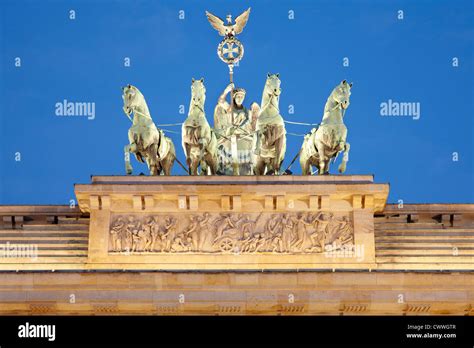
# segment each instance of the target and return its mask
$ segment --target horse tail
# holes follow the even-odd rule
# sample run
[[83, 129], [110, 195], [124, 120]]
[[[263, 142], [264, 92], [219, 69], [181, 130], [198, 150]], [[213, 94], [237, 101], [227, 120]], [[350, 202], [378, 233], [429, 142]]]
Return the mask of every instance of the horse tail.
[[[162, 139], [164, 136], [164, 135], [161, 129], [159, 129], [158, 132], [158, 139], [157, 150], [157, 154], [158, 160], [161, 160], [160, 154], [159, 152], [161, 151], [159, 151], [162, 144]], [[166, 139], [165, 140], [166, 142]]]
[[171, 139], [167, 139], [168, 143], [169, 141], [169, 147], [170, 145], [169, 153], [173, 156], [171, 157], [176, 158], [176, 151], [173, 141]]
[[213, 157], [217, 158], [217, 137], [215, 132], [213, 128], [210, 128], [210, 138], [208, 143], [207, 150]]

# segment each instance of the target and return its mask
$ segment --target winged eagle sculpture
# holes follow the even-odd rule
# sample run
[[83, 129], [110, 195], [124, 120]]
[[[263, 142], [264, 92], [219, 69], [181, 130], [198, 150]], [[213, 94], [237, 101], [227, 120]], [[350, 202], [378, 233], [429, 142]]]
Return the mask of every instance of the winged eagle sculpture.
[[227, 24], [225, 24], [223, 20], [207, 11], [206, 10], [206, 15], [212, 27], [218, 31], [219, 35], [226, 37], [233, 37], [238, 34], [242, 32], [247, 23], [249, 16], [251, 8], [249, 8], [245, 11], [235, 19], [235, 24], [232, 24], [232, 16], [227, 14], [226, 18]]

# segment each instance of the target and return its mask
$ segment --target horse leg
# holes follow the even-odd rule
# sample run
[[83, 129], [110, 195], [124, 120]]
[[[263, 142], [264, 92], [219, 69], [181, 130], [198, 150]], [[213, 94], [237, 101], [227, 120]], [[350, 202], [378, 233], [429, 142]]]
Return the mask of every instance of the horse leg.
[[324, 146], [322, 143], [318, 142], [316, 145], [317, 150], [319, 155], [319, 159], [318, 174], [321, 175], [325, 174], [327, 171], [326, 162], [326, 157], [324, 153]]
[[266, 171], [264, 171], [264, 175], [278, 175], [277, 170], [276, 171], [278, 161], [278, 157], [274, 157], [276, 158], [270, 158], [266, 164]]
[[310, 169], [310, 163], [309, 159], [305, 159], [302, 157], [300, 157], [300, 163], [302, 170], [302, 175], [309, 175], [311, 174]]
[[210, 159], [210, 163], [209, 168], [210, 166], [211, 175], [216, 175], [217, 173], [217, 161], [215, 157], [214, 158], [211, 154], [209, 155]]
[[206, 174], [208, 174], [207, 168], [209, 168], [211, 173], [211, 175], [216, 175], [217, 167], [217, 163], [215, 159], [212, 155], [211, 153], [207, 152], [205, 156], [204, 155], [204, 160], [205, 166], [202, 166], [203, 170], [206, 168]]
[[162, 160], [162, 168], [164, 172], [164, 175], [168, 176], [171, 175], [171, 169], [174, 163], [175, 159], [175, 158], [174, 154], [170, 153], [168, 153], [166, 157]]
[[350, 144], [346, 142], [344, 146], [344, 152], [342, 161], [338, 169], [340, 173], [344, 173], [346, 169], [346, 165], [349, 159]]
[[323, 175], [325, 170], [326, 170], [326, 163], [324, 160], [324, 145], [320, 143], [318, 143], [316, 144], [316, 148], [318, 151], [319, 156], [318, 171], [318, 175]]
[[149, 169], [149, 174], [150, 176], [154, 176], [159, 175], [157, 164], [151, 159], [147, 158], [146, 161], [147, 164]]
[[191, 160], [192, 162], [191, 155], [191, 146], [189, 143], [185, 143], [184, 146], [186, 160], [186, 164], [188, 167], [188, 172], [191, 176]]
[[124, 147], [124, 154], [125, 164], [126, 174], [131, 176], [133, 169], [130, 162], [130, 153], [136, 151], [136, 145], [134, 144], [129, 144]]
[[283, 159], [280, 158], [281, 156], [284, 143], [284, 137], [282, 136], [275, 141], [275, 146], [276, 150], [275, 154], [276, 154], [275, 158], [273, 160], [274, 164], [273, 162], [274, 175], [279, 175], [281, 166]]
[[152, 144], [148, 149], [147, 158], [147, 162], [149, 167], [150, 173], [150, 175], [154, 176], [159, 174], [158, 171], [158, 165], [159, 165], [158, 161], [158, 157], [157, 153], [158, 149], [158, 145], [156, 144]]
[[156, 162], [155, 165], [156, 171], [156, 175], [161, 175], [161, 174], [163, 170], [163, 161], [161, 158], [157, 156]]
[[198, 175], [199, 158], [194, 155], [191, 155], [190, 158], [190, 167], [191, 175]]
[[206, 156], [204, 156], [202, 160], [200, 162], [200, 166], [201, 170], [200, 175], [208, 175], [208, 166], [206, 160]]
[[160, 164], [159, 162], [156, 167], [157, 169], [157, 175], [161, 175], [162, 171], [163, 173], [163, 168]]
[[330, 166], [331, 162], [331, 158], [329, 157], [325, 157], [325, 169], [323, 174], [325, 175], [329, 175]]
[[258, 156], [257, 159], [254, 169], [255, 176], [256, 175], [263, 175], [265, 168], [265, 161], [261, 158], [263, 157]]
[[208, 151], [210, 160], [211, 161], [207, 163], [210, 163], [211, 175], [217, 175], [218, 169], [218, 157], [217, 142], [217, 138], [214, 132], [213, 133], [212, 131], [210, 144], [208, 146]]
[[209, 155], [210, 159], [210, 163], [211, 175], [217, 175], [218, 163], [217, 156], [215, 152], [214, 151], [214, 156], [211, 152]]
[[165, 157], [162, 161], [162, 165], [164, 172], [164, 174], [168, 176], [171, 175], [171, 170], [173, 166], [176, 156], [175, 149], [173, 144], [170, 140], [170, 148], [166, 156]]
[[260, 158], [257, 156], [254, 163], [254, 167], [253, 169], [254, 175], [260, 175]]

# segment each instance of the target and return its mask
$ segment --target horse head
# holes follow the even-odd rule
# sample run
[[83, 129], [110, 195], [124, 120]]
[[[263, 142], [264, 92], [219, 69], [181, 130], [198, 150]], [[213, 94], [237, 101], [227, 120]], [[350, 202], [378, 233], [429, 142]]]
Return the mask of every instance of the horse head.
[[191, 104], [190, 111], [192, 107], [196, 107], [203, 111], [206, 97], [206, 89], [204, 85], [204, 78], [199, 79], [201, 80], [195, 80], [193, 77], [191, 87]]
[[149, 117], [149, 111], [145, 101], [144, 97], [137, 87], [129, 84], [121, 89], [123, 93], [122, 96], [124, 103], [123, 109], [126, 115], [130, 117], [132, 113], [136, 110], [145, 116]]
[[279, 106], [278, 108], [279, 101], [279, 97], [281, 93], [281, 82], [279, 78], [279, 74], [272, 74], [268, 73], [263, 92], [261, 106], [261, 114], [279, 112]]
[[346, 80], [344, 80], [337, 86], [336, 86], [331, 94], [331, 98], [335, 101], [337, 105], [340, 105], [342, 109], [347, 109], [350, 103], [351, 88], [353, 84], [354, 83], [349, 83], [348, 84]]
[[270, 98], [273, 97], [278, 97], [281, 93], [281, 87], [280, 89], [281, 82], [279, 78], [279, 74], [272, 74], [268, 73], [265, 85], [265, 92]]

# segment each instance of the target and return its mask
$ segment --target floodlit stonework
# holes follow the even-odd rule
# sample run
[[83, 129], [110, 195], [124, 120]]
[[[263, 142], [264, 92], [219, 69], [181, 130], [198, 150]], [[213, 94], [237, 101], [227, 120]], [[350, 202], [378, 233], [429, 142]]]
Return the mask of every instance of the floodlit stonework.
[[444, 204], [386, 205], [389, 185], [374, 183], [372, 176], [295, 176], [278, 176], [95, 176], [90, 184], [76, 184], [75, 190], [79, 207], [59, 206], [0, 206], [1, 223], [0, 236], [0, 314], [274, 314], [304, 315], [309, 314], [405, 314], [410, 315], [443, 314], [473, 315], [474, 297], [474, 204]]

